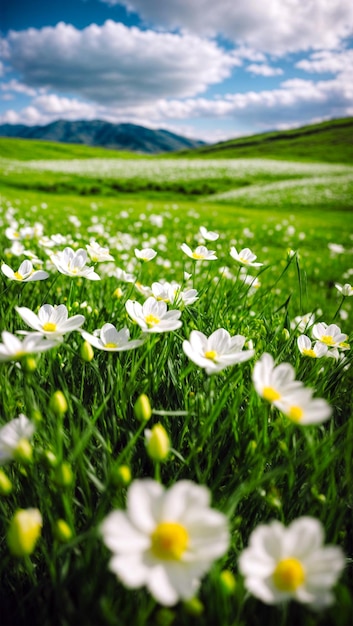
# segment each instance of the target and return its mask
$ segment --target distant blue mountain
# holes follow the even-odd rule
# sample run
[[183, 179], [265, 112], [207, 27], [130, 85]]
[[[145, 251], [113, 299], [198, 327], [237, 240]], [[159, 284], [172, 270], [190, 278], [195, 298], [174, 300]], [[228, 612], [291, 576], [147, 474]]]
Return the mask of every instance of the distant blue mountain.
[[71, 121], [59, 120], [44, 126], [34, 126], [5, 124], [0, 126], [0, 136], [42, 140], [65, 143], [82, 144], [93, 146], [98, 146], [111, 149], [153, 154], [177, 151], [190, 148], [195, 148], [206, 144], [202, 141], [190, 139], [161, 129], [155, 130], [136, 125], [124, 123], [120, 124], [114, 124], [100, 120], [86, 121]]

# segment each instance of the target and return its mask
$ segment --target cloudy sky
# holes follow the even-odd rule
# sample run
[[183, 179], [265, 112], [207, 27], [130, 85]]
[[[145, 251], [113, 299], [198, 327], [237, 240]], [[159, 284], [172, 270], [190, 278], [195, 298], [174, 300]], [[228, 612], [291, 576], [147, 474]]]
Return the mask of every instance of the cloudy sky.
[[353, 0], [118, 0], [2, 0], [0, 12], [0, 123], [46, 124], [58, 119], [103, 119], [114, 122], [129, 122], [155, 128], [163, 128], [192, 137], [213, 141], [275, 129], [285, 129], [323, 120], [353, 115]]

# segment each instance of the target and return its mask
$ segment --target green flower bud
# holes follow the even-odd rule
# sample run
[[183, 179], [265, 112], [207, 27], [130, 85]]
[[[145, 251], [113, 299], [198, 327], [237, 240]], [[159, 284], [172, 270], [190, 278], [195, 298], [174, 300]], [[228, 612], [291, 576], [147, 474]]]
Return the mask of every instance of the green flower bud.
[[31, 509], [19, 509], [15, 514], [10, 524], [7, 535], [7, 541], [10, 552], [17, 557], [22, 557], [30, 555], [34, 551], [35, 545], [41, 535], [42, 521], [40, 510], [33, 508]]
[[68, 487], [72, 485], [74, 478], [73, 474], [72, 469], [69, 463], [64, 462], [55, 469], [54, 477], [54, 481], [58, 486], [63, 487]]
[[57, 390], [51, 397], [49, 405], [51, 410], [58, 416], [62, 416], [66, 413], [68, 409], [68, 405], [65, 397], [61, 390]]
[[131, 471], [128, 465], [120, 465], [119, 466], [113, 467], [111, 475], [112, 483], [117, 486], [127, 486], [131, 481]]
[[227, 570], [223, 570], [220, 574], [220, 580], [221, 586], [226, 595], [231, 595], [235, 592], [236, 586], [236, 581], [234, 576], [232, 572], [231, 571], [226, 569]]
[[145, 429], [145, 436], [147, 451], [151, 459], [157, 462], [165, 461], [169, 455], [170, 449], [170, 440], [168, 435], [164, 427], [159, 423], [154, 425], [151, 430]]
[[148, 396], [145, 394], [141, 394], [138, 398], [134, 406], [134, 411], [135, 415], [141, 422], [149, 420], [152, 414], [152, 410]]
[[183, 605], [186, 611], [191, 615], [196, 617], [201, 616], [204, 610], [204, 606], [200, 599], [196, 597], [195, 597], [185, 601], [184, 600]]
[[12, 491], [13, 487], [12, 483], [8, 477], [2, 469], [0, 469], [0, 495], [4, 496], [9, 495]]
[[36, 359], [32, 356], [26, 356], [22, 361], [22, 368], [23, 368], [25, 372], [29, 373], [34, 372], [37, 368], [37, 363]]
[[13, 458], [17, 461], [23, 464], [28, 464], [32, 462], [33, 458], [33, 451], [31, 443], [27, 439], [23, 438], [19, 440], [19, 441], [13, 453]]
[[73, 534], [71, 529], [67, 522], [63, 519], [58, 519], [56, 522], [55, 526], [54, 531], [56, 537], [60, 542], [65, 543], [69, 541], [72, 538]]
[[86, 341], [84, 341], [80, 349], [80, 355], [83, 361], [87, 362], [91, 362], [93, 360], [94, 356], [94, 351], [90, 343]]

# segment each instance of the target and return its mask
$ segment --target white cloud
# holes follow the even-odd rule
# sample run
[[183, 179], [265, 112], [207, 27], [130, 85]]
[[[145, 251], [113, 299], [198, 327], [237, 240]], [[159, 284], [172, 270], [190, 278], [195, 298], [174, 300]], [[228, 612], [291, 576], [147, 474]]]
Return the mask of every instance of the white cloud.
[[8, 60], [14, 70], [18, 72], [23, 82], [32, 87], [43, 87], [65, 94], [72, 94], [97, 103], [115, 105], [128, 104], [133, 105], [137, 102], [151, 102], [159, 98], [178, 97], [191, 97], [206, 90], [209, 85], [220, 82], [229, 75], [233, 66], [240, 63], [235, 56], [220, 49], [215, 42], [201, 39], [194, 35], [162, 33], [141, 30], [108, 20], [102, 27], [93, 24], [80, 31], [71, 25], [60, 23], [54, 27], [45, 27], [39, 30], [33, 28], [23, 31], [10, 31], [6, 40]]
[[312, 54], [309, 59], [303, 59], [296, 63], [296, 67], [310, 73], [337, 73], [346, 71], [348, 67], [353, 67], [353, 49], [337, 51], [319, 51]]
[[[279, 88], [273, 90], [253, 91], [231, 94], [213, 99], [202, 97], [181, 100], [160, 98], [153, 102], [138, 101], [133, 105], [122, 105], [118, 107], [83, 102], [74, 98], [60, 97], [54, 94], [42, 94], [33, 99], [31, 105], [19, 112], [12, 110], [6, 112], [0, 119], [2, 123], [46, 124], [59, 118], [71, 120], [84, 119], [104, 119], [113, 123], [128, 122], [154, 128], [165, 128], [177, 133], [206, 140], [215, 140], [238, 136], [244, 133], [244, 127], [250, 129], [247, 134], [262, 132], [269, 129], [280, 129], [297, 127], [301, 125], [327, 119], [352, 115], [353, 89], [353, 66], [331, 80], [318, 81], [299, 79], [284, 80]], [[223, 129], [217, 129], [217, 119], [222, 123]], [[192, 120], [198, 120], [197, 130], [192, 124]], [[203, 123], [211, 120], [214, 130], [210, 130], [210, 123]], [[200, 129], [201, 123], [205, 125], [205, 130]]]
[[102, 0], [111, 5], [121, 4], [136, 12], [149, 23], [173, 29], [178, 28], [204, 36], [212, 36], [221, 34], [238, 43], [243, 43], [257, 50], [265, 51], [271, 54], [280, 54], [302, 50], [325, 48], [335, 48], [341, 40], [353, 33], [353, 0], [268, 0], [264, 1], [254, 0], [217, 0], [175, 0]]
[[281, 68], [277, 67], [272, 67], [266, 64], [251, 64], [245, 68], [246, 70], [247, 71], [253, 74], [260, 75], [266, 77], [281, 75], [283, 74], [283, 70]]
[[36, 90], [21, 83], [16, 79], [11, 79], [10, 81], [1, 84], [0, 87], [1, 90], [7, 92], [13, 92], [22, 94], [27, 95], [32, 97], [36, 95]]

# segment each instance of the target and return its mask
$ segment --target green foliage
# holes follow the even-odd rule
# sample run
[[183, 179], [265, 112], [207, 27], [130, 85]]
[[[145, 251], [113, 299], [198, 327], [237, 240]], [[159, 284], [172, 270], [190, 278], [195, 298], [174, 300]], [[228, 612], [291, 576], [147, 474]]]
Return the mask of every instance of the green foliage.
[[[50, 249], [35, 237], [21, 242], [46, 264], [50, 253], [69, 245], [84, 247], [92, 237], [109, 248], [116, 266], [132, 272], [143, 286], [165, 279], [184, 283], [184, 269], [192, 274], [190, 285], [199, 291], [199, 300], [182, 311], [182, 328], [175, 332], [151, 335], [143, 346], [129, 352], [111, 353], [95, 350], [92, 361], [81, 358], [82, 336], [72, 331], [59, 346], [35, 357], [31, 369], [22, 362], [1, 363], [0, 427], [22, 412], [36, 423], [32, 463], [25, 465], [16, 460], [4, 468], [13, 489], [0, 495], [0, 518], [4, 536], [16, 508], [38, 507], [43, 517], [43, 533], [32, 556], [22, 561], [10, 556], [4, 541], [0, 568], [2, 621], [11, 624], [110, 626], [174, 624], [185, 626], [256, 626], [282, 624], [288, 626], [347, 626], [352, 609], [350, 564], [335, 589], [336, 605], [320, 614], [294, 602], [287, 607], [269, 607], [247, 595], [236, 563], [255, 526], [276, 518], [287, 524], [301, 515], [312, 515], [324, 524], [327, 543], [339, 545], [350, 556], [353, 467], [352, 374], [352, 350], [345, 352], [346, 361], [324, 358], [315, 361], [299, 354], [294, 318], [314, 310], [318, 321], [339, 323], [344, 333], [351, 334], [352, 298], [342, 299], [334, 283], [351, 282], [351, 236], [347, 226], [347, 206], [343, 193], [334, 212], [313, 200], [309, 208], [289, 202], [285, 193], [278, 204], [249, 202], [246, 209], [235, 203], [191, 199], [165, 191], [173, 181], [160, 181], [161, 191], [132, 193], [102, 194], [89, 192], [90, 178], [69, 174], [70, 193], [42, 191], [39, 185], [60, 180], [58, 172], [11, 173], [6, 166], [8, 185], [1, 199], [2, 261], [17, 269], [24, 256], [15, 256], [3, 231], [14, 218], [20, 227], [41, 222], [46, 236], [62, 234], [66, 240]], [[120, 472], [124, 466], [134, 479], [159, 475], [166, 486], [186, 477], [211, 489], [213, 506], [228, 515], [232, 542], [228, 553], [203, 580], [197, 603], [160, 608], [143, 589], [135, 591], [125, 589], [108, 570], [109, 555], [98, 533], [101, 522], [111, 510], [126, 508], [126, 485]], [[124, 304], [129, 299], [145, 300], [133, 284], [122, 282], [102, 264], [95, 266], [103, 280], [95, 282], [67, 277], [48, 266], [49, 280], [23, 284], [8, 281], [1, 273], [2, 295], [0, 302], [1, 331], [30, 330], [16, 313], [15, 306], [26, 306], [37, 312], [42, 303], [65, 304], [71, 315], [84, 314], [84, 329], [91, 333], [105, 323], [129, 327], [132, 338], [139, 337], [139, 328], [128, 318]], [[333, 407], [333, 417], [318, 426], [298, 426], [258, 396], [251, 381], [254, 364], [263, 352], [270, 352], [278, 363], [287, 362], [294, 366], [297, 378]], [[220, 327], [254, 342], [255, 358], [210, 377], [188, 360], [181, 347], [193, 328], [208, 334]], [[157, 470], [146, 450], [142, 424], [136, 417], [136, 402], [142, 393], [148, 396], [153, 411], [147, 428], [161, 422], [171, 440], [171, 454]], [[239, 267], [229, 254], [230, 246], [252, 248], [264, 266], [248, 271], [262, 283], [256, 291], [242, 281]], [[218, 240], [206, 244], [217, 253], [217, 261], [195, 262], [180, 251], [181, 243], [198, 246], [200, 225], [221, 234]], [[156, 259], [143, 265], [136, 261], [133, 250], [147, 244], [159, 251]], [[232, 594], [226, 594], [219, 575], [225, 567], [235, 574], [236, 587]], [[67, 401], [67, 410], [58, 412], [51, 398], [59, 390]], [[268, 170], [252, 174], [251, 184], [270, 175]], [[78, 193], [86, 183], [88, 196]], [[66, 531], [58, 535], [58, 522]]]

